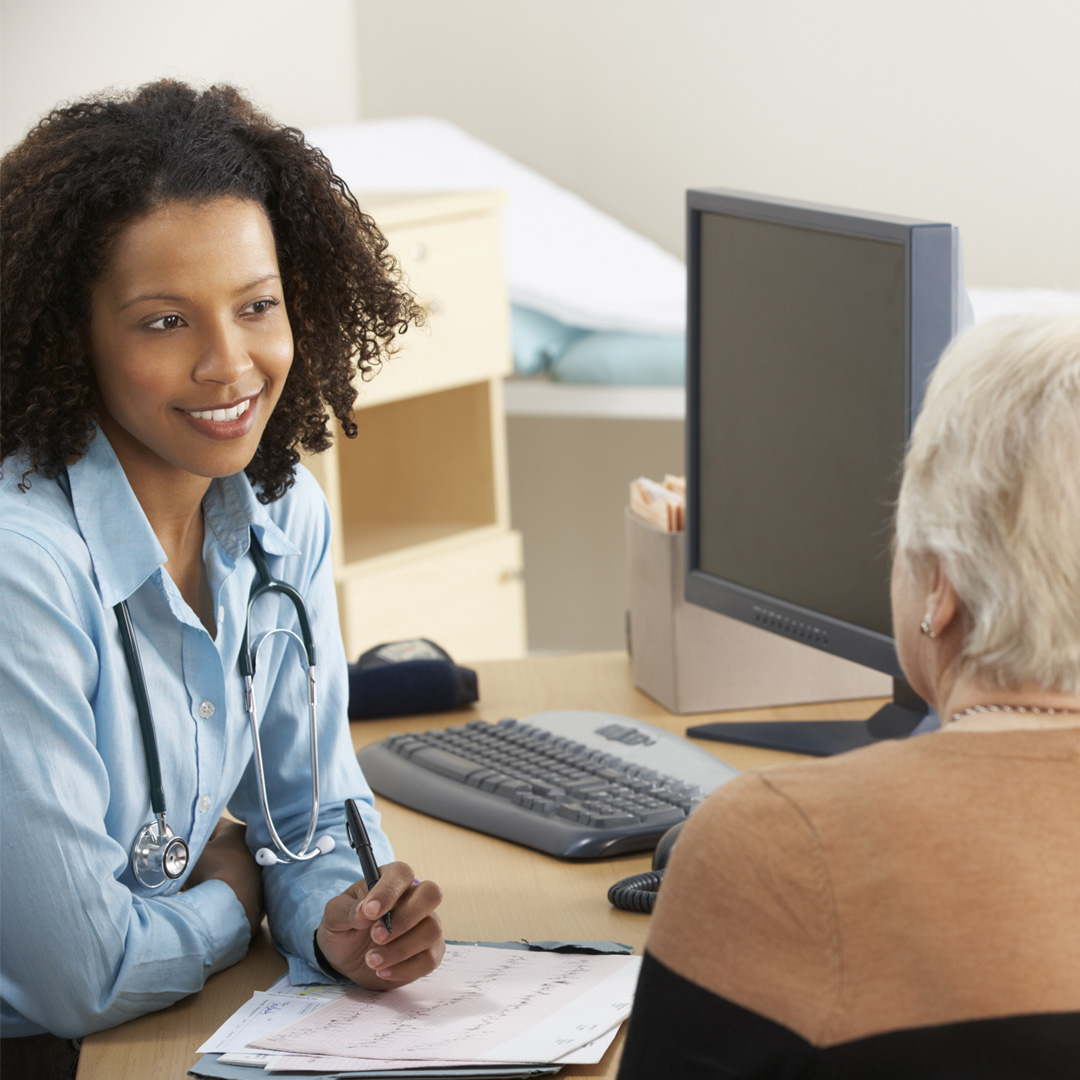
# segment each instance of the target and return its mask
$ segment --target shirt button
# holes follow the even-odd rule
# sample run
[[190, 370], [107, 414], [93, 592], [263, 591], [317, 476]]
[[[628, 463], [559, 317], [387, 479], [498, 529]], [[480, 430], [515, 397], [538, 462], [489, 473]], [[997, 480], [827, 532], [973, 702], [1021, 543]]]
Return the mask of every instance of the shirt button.
[[223, 605], [219, 606], [217, 614], [217, 620], [219, 624], [223, 623], [225, 619], [225, 609]]
[[198, 808], [200, 813], [205, 813], [209, 810], [211, 803], [210, 797], [208, 795], [204, 795], [199, 799]]
[[207, 719], [211, 718], [215, 712], [215, 707], [212, 702], [208, 700], [204, 700], [198, 707], [198, 711], [201, 718]]

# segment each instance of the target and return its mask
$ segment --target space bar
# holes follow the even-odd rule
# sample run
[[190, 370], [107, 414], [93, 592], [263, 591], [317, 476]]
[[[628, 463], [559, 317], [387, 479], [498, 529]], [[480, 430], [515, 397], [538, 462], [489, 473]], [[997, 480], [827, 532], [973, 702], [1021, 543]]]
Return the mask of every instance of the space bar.
[[469, 775], [485, 767], [474, 762], [434, 747], [422, 747], [409, 755], [409, 760], [432, 771], [462, 782], [466, 781]]

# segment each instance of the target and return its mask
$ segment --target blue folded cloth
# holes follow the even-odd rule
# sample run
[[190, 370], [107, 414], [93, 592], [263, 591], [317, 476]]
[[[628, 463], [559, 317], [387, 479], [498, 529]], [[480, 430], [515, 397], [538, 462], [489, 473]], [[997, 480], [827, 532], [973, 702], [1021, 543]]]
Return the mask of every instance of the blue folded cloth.
[[667, 334], [604, 330], [589, 330], [565, 324], [539, 311], [520, 305], [512, 305], [512, 346], [516, 373], [523, 376], [548, 375], [556, 381], [581, 384], [682, 386], [685, 381], [685, 335], [680, 333]]

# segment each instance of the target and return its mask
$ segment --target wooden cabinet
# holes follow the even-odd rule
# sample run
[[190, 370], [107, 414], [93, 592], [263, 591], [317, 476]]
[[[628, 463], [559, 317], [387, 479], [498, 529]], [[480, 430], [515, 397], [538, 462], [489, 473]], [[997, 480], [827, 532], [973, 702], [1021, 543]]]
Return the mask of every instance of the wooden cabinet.
[[427, 324], [400, 337], [400, 347], [370, 382], [357, 381], [356, 439], [337, 434], [332, 450], [306, 460], [327, 494], [334, 526], [333, 551], [341, 623], [347, 656], [352, 660], [369, 647], [387, 641], [422, 635], [436, 641], [460, 661], [521, 657], [526, 653], [521, 537], [510, 529], [505, 422], [502, 379], [511, 369], [508, 298], [503, 273], [499, 211], [502, 197], [493, 193], [360, 197], [361, 204], [378, 222], [428, 315]]

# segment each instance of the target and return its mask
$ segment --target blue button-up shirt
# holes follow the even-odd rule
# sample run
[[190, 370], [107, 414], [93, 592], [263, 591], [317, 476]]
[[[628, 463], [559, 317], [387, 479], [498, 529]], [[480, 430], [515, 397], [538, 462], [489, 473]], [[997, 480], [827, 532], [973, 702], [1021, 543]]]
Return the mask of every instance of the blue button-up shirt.
[[[246, 823], [249, 848], [273, 847], [261, 812], [239, 658], [255, 564], [247, 553], [252, 528], [267, 554], [271, 574], [295, 586], [306, 600], [316, 647], [321, 805], [316, 836], [332, 833], [337, 850], [308, 862], [267, 867], [262, 873], [270, 930], [296, 981], [314, 981], [312, 938], [326, 902], [361, 875], [344, 829], [343, 799], [359, 798], [379, 863], [393, 858], [351, 747], [347, 718], [347, 675], [330, 560], [330, 524], [325, 499], [311, 475], [300, 467], [295, 485], [278, 501], [263, 507], [243, 474], [213, 481], [204, 500], [204, 559], [216, 616], [216, 635], [212, 638], [162, 567], [166, 557], [104, 434], [99, 430], [84, 456], [56, 481], [33, 475], [28, 493], [17, 490], [26, 464], [13, 455], [5, 461], [0, 489], [0, 716], [2, 919], [0, 923], [0, 1017], [4, 1037], [49, 1032], [76, 1037], [160, 1008], [199, 989], [209, 975], [240, 960], [251, 937], [242, 906], [228, 885], [214, 879], [182, 893], [183, 879], [152, 891], [138, 884], [131, 870], [131, 844], [151, 815], [146, 759], [113, 605], [128, 600], [155, 722], [169, 825], [189, 841], [193, 866], [224, 809]], [[308, 829], [312, 799], [304, 657], [286, 634], [275, 634], [260, 651], [255, 683], [270, 807], [282, 841], [297, 851]], [[252, 609], [252, 640], [273, 626], [297, 627], [290, 601], [270, 594]]]

